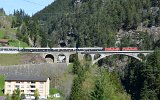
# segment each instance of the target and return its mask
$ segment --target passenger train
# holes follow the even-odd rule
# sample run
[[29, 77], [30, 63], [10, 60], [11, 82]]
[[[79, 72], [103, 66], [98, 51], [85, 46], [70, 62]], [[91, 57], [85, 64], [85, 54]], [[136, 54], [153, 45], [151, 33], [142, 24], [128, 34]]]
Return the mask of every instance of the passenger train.
[[0, 51], [13, 51], [28, 52], [61, 52], [65, 51], [69, 52], [76, 51], [80, 52], [87, 51], [136, 51], [139, 49], [136, 47], [121, 47], [123, 48], [115, 47], [104, 48], [102, 47], [90, 47], [76, 48], [34, 48], [30, 47], [29, 49], [29, 47], [25, 48], [19, 47], [0, 47]]

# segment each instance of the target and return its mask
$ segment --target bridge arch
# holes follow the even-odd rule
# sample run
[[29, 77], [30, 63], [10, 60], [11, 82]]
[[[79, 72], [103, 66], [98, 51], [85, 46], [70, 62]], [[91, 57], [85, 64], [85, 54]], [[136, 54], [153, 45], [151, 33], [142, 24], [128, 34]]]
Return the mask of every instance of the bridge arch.
[[125, 53], [121, 54], [117, 53], [112, 53], [114, 54], [107, 54], [100, 56], [101, 57], [97, 59], [92, 62], [94, 64], [98, 62], [100, 60], [106, 57], [114, 55], [123, 55], [131, 57], [136, 59], [140, 61], [142, 61], [142, 59], [138, 57], [138, 53], [136, 54], [129, 54]]
[[73, 63], [76, 58], [77, 54], [73, 54], [69, 55], [69, 63]]
[[93, 59], [95, 60], [101, 57], [101, 54], [97, 53], [95, 54]]
[[48, 54], [44, 56], [46, 57], [45, 58], [48, 63], [54, 63], [54, 56], [52, 54]]
[[61, 54], [58, 55], [57, 59], [57, 63], [66, 63], [66, 55], [65, 55], [61, 53]]

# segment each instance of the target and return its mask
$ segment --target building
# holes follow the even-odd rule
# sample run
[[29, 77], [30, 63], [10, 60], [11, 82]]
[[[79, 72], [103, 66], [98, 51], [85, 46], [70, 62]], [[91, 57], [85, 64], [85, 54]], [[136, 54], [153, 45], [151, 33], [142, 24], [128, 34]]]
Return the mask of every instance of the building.
[[50, 79], [46, 77], [42, 77], [38, 76], [39, 77], [31, 76], [7, 76], [5, 80], [5, 94], [12, 94], [15, 89], [19, 88], [21, 93], [21, 94], [25, 94], [26, 97], [33, 97], [34, 95], [35, 90], [37, 89], [40, 95], [39, 98], [47, 98], [47, 96], [49, 96], [50, 80]]
[[6, 39], [0, 39], [0, 44], [3, 46], [7, 46], [8, 45], [8, 41], [10, 40]]

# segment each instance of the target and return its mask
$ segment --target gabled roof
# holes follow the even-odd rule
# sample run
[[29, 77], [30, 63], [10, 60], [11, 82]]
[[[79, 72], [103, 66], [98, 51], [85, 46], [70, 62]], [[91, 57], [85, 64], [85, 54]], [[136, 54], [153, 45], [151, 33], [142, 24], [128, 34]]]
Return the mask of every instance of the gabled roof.
[[5, 80], [6, 81], [35, 81], [46, 82], [48, 78], [49, 77], [39, 76], [30, 76], [18, 75], [14, 76], [16, 75], [9, 75], [11, 76], [7, 76]]
[[0, 43], [8, 43], [9, 40], [7, 39], [0, 39]]

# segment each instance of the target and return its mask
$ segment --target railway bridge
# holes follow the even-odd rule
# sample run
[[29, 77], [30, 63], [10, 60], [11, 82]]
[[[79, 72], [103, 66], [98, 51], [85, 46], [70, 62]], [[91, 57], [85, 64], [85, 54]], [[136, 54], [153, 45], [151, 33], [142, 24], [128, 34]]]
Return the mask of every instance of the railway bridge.
[[[123, 55], [127, 56], [132, 57], [140, 61], [142, 61], [141, 57], [140, 59], [140, 55], [141, 53], [144, 57], [145, 56], [154, 52], [155, 51], [100, 51], [96, 52], [81, 52], [81, 55], [85, 56], [83, 55], [87, 54], [91, 55], [91, 60], [92, 64], [94, 64], [100, 60], [106, 57], [114, 55]], [[99, 55], [97, 58], [96, 55]]]
[[137, 51], [103, 51], [99, 50], [101, 51], [96, 50], [88, 49], [85, 48], [84, 50], [80, 51], [76, 51], [75, 49], [71, 48], [61, 48], [54, 50], [51, 51], [50, 48], [46, 49], [47, 48], [34, 48], [23, 51], [23, 50], [20, 51], [19, 49], [7, 48], [4, 49], [0, 48], [0, 54], [2, 53], [6, 54], [23, 53], [27, 53], [40, 54], [43, 58], [50, 59], [49, 63], [65, 63], [69, 64], [70, 63], [69, 60], [71, 57], [71, 55], [73, 55], [77, 53], [78, 53], [78, 57], [81, 61], [82, 60], [85, 58], [85, 55], [90, 55], [92, 64], [94, 64], [99, 61], [99, 60], [109, 56], [116, 55], [123, 55], [132, 57], [141, 61], [143, 60], [138, 56], [141, 54], [143, 54], [145, 56], [154, 52], [154, 51], [151, 50], [147, 51], [148, 50], [139, 51], [135, 50]]

